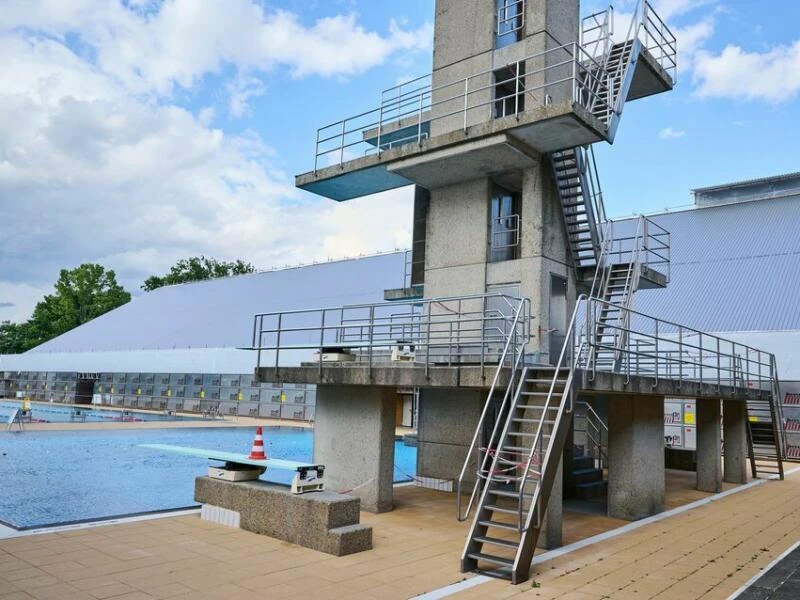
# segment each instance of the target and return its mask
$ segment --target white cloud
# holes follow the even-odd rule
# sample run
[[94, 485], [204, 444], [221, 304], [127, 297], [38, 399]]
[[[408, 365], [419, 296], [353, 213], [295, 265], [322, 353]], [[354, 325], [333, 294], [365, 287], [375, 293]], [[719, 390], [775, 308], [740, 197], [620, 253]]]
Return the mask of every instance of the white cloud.
[[681, 138], [686, 136], [686, 131], [682, 130], [676, 130], [670, 127], [662, 129], [659, 133], [659, 138], [663, 140]]
[[780, 46], [764, 52], [749, 52], [735, 45], [728, 45], [718, 56], [707, 52], [699, 52], [696, 58], [694, 77], [696, 84], [696, 94], [701, 97], [730, 98], [753, 100], [764, 100], [775, 103], [788, 101], [797, 97], [800, 92], [800, 39], [789, 46]]
[[275, 151], [257, 132], [247, 131], [232, 135], [214, 127], [215, 107], [206, 105], [195, 114], [177, 104], [178, 88], [187, 90], [208, 73], [219, 73], [231, 92], [228, 108], [234, 116], [246, 113], [248, 100], [265, 89], [260, 79], [267, 69], [282, 65], [293, 76], [349, 76], [430, 43], [426, 27], [412, 32], [392, 24], [385, 36], [365, 30], [353, 16], [324, 18], [307, 27], [288, 12], [270, 12], [249, 1], [203, 2], [172, 0], [162, 4], [140, 1], [135, 12], [107, 0], [6, 1], [0, 31], [0, 201], [0, 304], [0, 319], [23, 320], [56, 279], [60, 268], [96, 261], [116, 270], [119, 279], [134, 293], [144, 277], [167, 270], [177, 259], [199, 254], [225, 259], [243, 258], [261, 267], [390, 249], [410, 243], [412, 193], [400, 189], [379, 197], [340, 204], [299, 195]]

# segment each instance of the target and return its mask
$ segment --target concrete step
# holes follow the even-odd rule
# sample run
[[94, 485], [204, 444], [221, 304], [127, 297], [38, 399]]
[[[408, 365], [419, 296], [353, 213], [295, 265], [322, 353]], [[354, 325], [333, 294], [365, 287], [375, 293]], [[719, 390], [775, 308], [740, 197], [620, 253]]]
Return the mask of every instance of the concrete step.
[[595, 481], [595, 482], [576, 484], [574, 492], [575, 497], [582, 499], [590, 499], [602, 497], [607, 494], [607, 481]]
[[592, 483], [604, 480], [603, 479], [603, 471], [592, 466], [591, 468], [581, 469], [574, 469], [572, 474], [576, 484]]

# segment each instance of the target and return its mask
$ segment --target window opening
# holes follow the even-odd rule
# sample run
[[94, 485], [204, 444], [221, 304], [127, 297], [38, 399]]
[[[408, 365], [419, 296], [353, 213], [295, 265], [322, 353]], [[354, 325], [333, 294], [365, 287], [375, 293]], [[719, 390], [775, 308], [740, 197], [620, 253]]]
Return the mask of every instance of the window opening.
[[524, 78], [525, 72], [523, 61], [507, 67], [494, 71], [495, 87], [495, 103], [494, 118], [500, 118], [519, 113], [524, 111], [525, 89], [525, 83]]
[[503, 48], [521, 40], [524, 21], [525, 4], [524, 0], [496, 0], [496, 4], [497, 10], [496, 15], [495, 48]]
[[492, 194], [490, 210], [490, 237], [489, 262], [496, 262], [517, 259], [520, 239], [519, 196], [508, 191], [496, 185]]

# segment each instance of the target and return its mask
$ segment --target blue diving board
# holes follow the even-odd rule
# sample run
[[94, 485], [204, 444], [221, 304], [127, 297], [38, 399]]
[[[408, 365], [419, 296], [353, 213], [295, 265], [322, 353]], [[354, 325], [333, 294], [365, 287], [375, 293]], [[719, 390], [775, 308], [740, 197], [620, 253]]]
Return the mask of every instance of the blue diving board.
[[[209, 468], [209, 476], [215, 478], [236, 481], [247, 479], [256, 479], [258, 475], [268, 469], [288, 470], [296, 472], [291, 485], [292, 494], [300, 494], [312, 491], [324, 491], [323, 479], [325, 467], [322, 465], [278, 459], [252, 459], [246, 454], [240, 454], [220, 451], [161, 444], [139, 444], [143, 448], [224, 462], [225, 468]], [[232, 475], [231, 468], [236, 472], [235, 466], [252, 467], [250, 475]]]

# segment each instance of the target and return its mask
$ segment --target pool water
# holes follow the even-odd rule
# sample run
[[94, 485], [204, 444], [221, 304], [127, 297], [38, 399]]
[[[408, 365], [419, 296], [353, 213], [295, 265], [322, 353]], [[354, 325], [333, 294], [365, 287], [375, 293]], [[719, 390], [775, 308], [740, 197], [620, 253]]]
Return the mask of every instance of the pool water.
[[[27, 528], [193, 506], [194, 477], [206, 474], [207, 466], [214, 463], [205, 459], [166, 453], [139, 447], [138, 444], [170, 444], [241, 453], [250, 452], [254, 434], [253, 428], [190, 428], [161, 430], [56, 432], [28, 431], [21, 433], [0, 433], [0, 521], [17, 528]], [[312, 461], [313, 434], [311, 430], [289, 427], [264, 427], [265, 449], [270, 457], [305, 462]], [[397, 441], [395, 445], [395, 481], [411, 480], [416, 471], [416, 449]], [[286, 471], [267, 471], [261, 479], [288, 484], [294, 474]]]
[[[88, 422], [121, 422], [197, 420], [191, 417], [185, 417], [129, 411], [92, 408], [88, 406], [82, 406], [78, 409], [81, 413], [80, 420]], [[75, 420], [72, 416], [73, 407], [36, 403], [31, 403], [32, 422], [44, 423], [51, 422], [58, 423], [71, 422]], [[5, 401], [0, 401], [0, 423], [6, 423], [14, 410], [21, 408], [21, 402]]]

